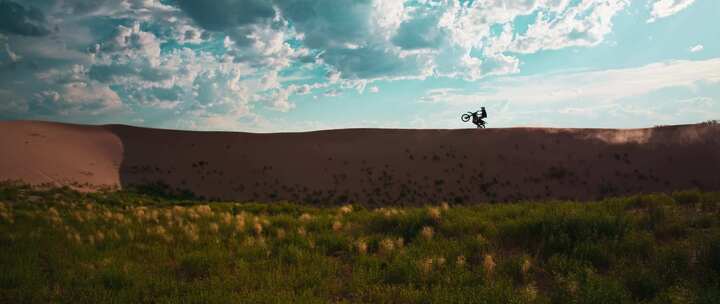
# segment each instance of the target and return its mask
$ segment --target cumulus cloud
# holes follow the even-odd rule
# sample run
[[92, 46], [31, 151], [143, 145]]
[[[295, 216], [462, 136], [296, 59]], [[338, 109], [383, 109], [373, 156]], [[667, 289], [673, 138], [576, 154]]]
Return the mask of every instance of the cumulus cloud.
[[650, 14], [651, 16], [648, 20], [648, 22], [654, 22], [659, 19], [671, 16], [687, 8], [694, 3], [695, 0], [655, 0], [652, 5]]
[[699, 44], [694, 46], [689, 49], [691, 53], [695, 53], [700, 52], [704, 49], [704, 46]]
[[515, 39], [510, 46], [511, 50], [521, 53], [533, 53], [547, 49], [552, 50], [575, 46], [592, 46], [602, 42], [604, 38], [612, 29], [612, 18], [628, 4], [628, 0], [607, 0], [605, 1], [584, 1], [576, 6], [567, 9], [554, 18], [549, 18], [547, 13], [540, 11], [537, 18], [537, 22], [531, 25], [525, 34]]

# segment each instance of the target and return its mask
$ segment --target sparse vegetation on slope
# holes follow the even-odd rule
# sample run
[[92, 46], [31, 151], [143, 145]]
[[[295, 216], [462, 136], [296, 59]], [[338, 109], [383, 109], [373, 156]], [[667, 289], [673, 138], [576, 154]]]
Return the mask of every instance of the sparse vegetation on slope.
[[280, 303], [312, 302], [423, 303], [717, 303], [720, 298], [720, 193], [678, 192], [668, 195], [645, 195], [582, 203], [553, 201], [458, 206], [445, 204], [416, 208], [393, 208], [367, 209], [357, 204], [335, 208], [298, 205], [289, 203], [267, 204], [195, 201], [172, 197], [123, 192], [83, 194], [64, 189], [36, 190], [24, 186], [7, 184], [0, 187], [0, 303], [50, 302], [95, 303], [115, 302]]

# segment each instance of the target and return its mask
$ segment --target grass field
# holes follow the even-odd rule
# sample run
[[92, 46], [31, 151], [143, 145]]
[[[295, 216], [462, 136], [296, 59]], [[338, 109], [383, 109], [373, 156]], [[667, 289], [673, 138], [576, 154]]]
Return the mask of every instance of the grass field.
[[234, 303], [317, 303], [340, 302], [399, 303], [720, 303], [720, 194], [689, 191], [608, 199], [596, 202], [521, 202], [509, 204], [439, 205], [366, 209], [360, 203], [339, 207], [276, 203], [206, 202], [154, 193], [132, 191], [82, 194], [66, 189], [36, 190], [16, 184], [0, 185], [0, 303]]

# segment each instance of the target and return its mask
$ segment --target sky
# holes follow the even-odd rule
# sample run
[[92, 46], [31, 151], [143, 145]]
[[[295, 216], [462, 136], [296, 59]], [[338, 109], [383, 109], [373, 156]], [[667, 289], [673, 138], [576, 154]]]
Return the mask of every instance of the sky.
[[635, 128], [700, 122], [720, 118], [720, 0], [183, 0], [0, 0], [0, 120], [45, 120], [93, 124], [116, 123], [158, 128], [258, 132], [288, 132], [343, 128], [465, 128], [473, 126], [460, 121], [460, 114], [486, 106], [489, 127]]

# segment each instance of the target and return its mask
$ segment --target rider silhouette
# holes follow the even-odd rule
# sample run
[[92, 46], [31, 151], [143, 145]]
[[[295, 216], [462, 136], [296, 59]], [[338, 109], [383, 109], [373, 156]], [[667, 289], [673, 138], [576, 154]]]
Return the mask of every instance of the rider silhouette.
[[[477, 127], [481, 127], [481, 125], [485, 125], [484, 118], [487, 118], [487, 113], [485, 109], [485, 107], [481, 107], [481, 109], [480, 111], [476, 111], [472, 113], [472, 121]], [[478, 112], [480, 112], [480, 115], [478, 115]]]

